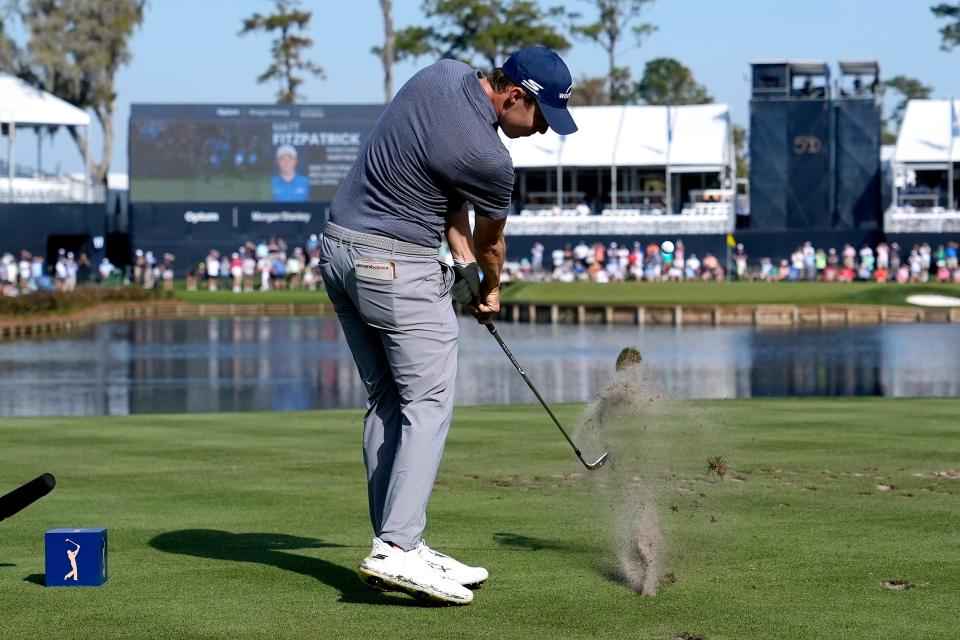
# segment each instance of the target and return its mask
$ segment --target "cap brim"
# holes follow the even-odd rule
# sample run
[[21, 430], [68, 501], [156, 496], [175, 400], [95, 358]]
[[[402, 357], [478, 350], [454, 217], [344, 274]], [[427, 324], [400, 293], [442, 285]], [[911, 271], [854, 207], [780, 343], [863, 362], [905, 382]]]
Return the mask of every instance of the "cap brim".
[[576, 132], [578, 128], [569, 112], [566, 108], [553, 107], [538, 101], [540, 110], [551, 129], [558, 134], [563, 135], [568, 135]]

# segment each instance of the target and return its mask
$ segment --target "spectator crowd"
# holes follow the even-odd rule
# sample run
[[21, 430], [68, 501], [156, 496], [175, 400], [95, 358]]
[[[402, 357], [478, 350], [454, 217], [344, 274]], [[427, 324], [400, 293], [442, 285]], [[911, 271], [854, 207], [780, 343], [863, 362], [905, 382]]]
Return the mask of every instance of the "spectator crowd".
[[[205, 259], [186, 271], [186, 287], [188, 291], [195, 291], [203, 285], [210, 291], [217, 291], [221, 286], [230, 288], [235, 293], [285, 289], [314, 291], [323, 285], [318, 271], [319, 258], [319, 236], [312, 233], [303, 247], [289, 247], [283, 238], [275, 237], [256, 243], [249, 242], [227, 254], [211, 248]], [[172, 266], [162, 272], [161, 278], [169, 278], [172, 286]]]
[[9, 296], [31, 293], [39, 290], [50, 291], [74, 291], [78, 283], [89, 280], [91, 276], [91, 263], [87, 255], [82, 252], [77, 256], [72, 252], [60, 249], [52, 268], [48, 269], [44, 256], [35, 255], [25, 250], [19, 252], [19, 259], [9, 252], [4, 252], [0, 258], [0, 295]]
[[795, 248], [788, 258], [777, 260], [764, 256], [751, 263], [743, 244], [738, 244], [721, 259], [709, 252], [699, 255], [687, 251], [682, 240], [675, 240], [673, 253], [663, 252], [661, 244], [635, 242], [630, 245], [613, 242], [608, 244], [580, 242], [574, 246], [556, 247], [549, 251], [539, 242], [534, 243], [529, 258], [507, 262], [504, 267], [503, 281], [590, 281], [600, 283], [623, 281], [672, 281], [689, 280], [722, 281], [728, 278], [755, 281], [815, 281], [838, 282], [865, 281], [906, 283], [947, 282], [960, 283], [960, 266], [958, 262], [958, 242], [952, 241], [934, 247], [925, 241], [906, 250], [897, 243], [864, 244], [858, 249], [846, 243], [840, 249], [816, 247], [809, 241]]
[[[316, 290], [323, 285], [318, 271], [319, 253], [319, 235], [311, 234], [303, 247], [289, 247], [283, 238], [273, 236], [258, 243], [249, 242], [226, 254], [212, 248], [203, 260], [188, 267], [185, 276], [186, 290], [195, 291], [201, 288], [211, 291], [229, 288], [235, 293], [259, 290], [294, 289]], [[105, 257], [94, 270], [86, 254], [81, 253], [75, 258], [74, 253], [62, 249], [53, 265], [48, 266], [44, 257], [31, 255], [29, 251], [21, 251], [19, 261], [10, 253], [4, 253], [0, 259], [0, 295], [12, 296], [37, 291], [73, 291], [79, 282], [112, 282], [137, 285], [147, 289], [173, 290], [176, 258], [172, 253], [155, 254], [152, 250], [135, 249], [131, 265], [120, 270]]]
[[589, 281], [600, 283], [629, 280], [635, 281], [688, 280], [698, 279], [722, 281], [726, 276], [726, 270], [717, 257], [710, 253], [703, 254], [702, 258], [693, 253], [687, 253], [683, 242], [677, 240], [673, 254], [662, 251], [660, 244], [652, 243], [646, 245], [636, 242], [630, 245], [612, 242], [608, 245], [598, 242], [589, 245], [583, 241], [574, 246], [566, 245], [562, 248], [554, 248], [548, 253], [541, 242], [534, 243], [529, 260], [525, 258], [518, 262], [505, 262], [502, 281], [527, 280], [547, 280], [564, 282]]
[[[906, 283], [947, 282], [960, 283], [959, 245], [955, 240], [934, 246], [924, 242], [905, 250], [895, 242], [860, 246], [859, 250], [847, 243], [839, 249], [818, 247], [807, 241], [782, 260], [763, 257], [751, 262], [742, 243], [720, 258], [709, 252], [699, 255], [686, 249], [682, 240], [675, 240], [673, 253], [664, 252], [661, 244], [581, 242], [548, 250], [540, 241], [533, 244], [529, 258], [505, 262], [502, 281], [616, 282], [627, 281], [721, 281], [729, 279], [756, 281], [815, 281], [838, 282], [865, 281]], [[248, 242], [227, 253], [211, 248], [205, 259], [186, 269], [186, 289], [192, 292], [202, 288], [212, 291], [229, 288], [235, 293], [289, 289], [314, 291], [323, 286], [319, 271], [319, 236], [313, 233], [302, 247], [289, 247], [282, 237], [273, 237], [256, 243]], [[61, 249], [52, 265], [47, 265], [45, 258], [22, 250], [18, 258], [8, 251], [0, 255], [0, 295], [10, 296], [38, 291], [73, 291], [79, 282], [114, 282], [170, 290], [174, 287], [176, 257], [168, 252], [158, 256], [149, 250], [136, 249], [131, 266], [119, 270], [104, 257], [95, 269], [87, 255]], [[450, 253], [444, 245], [440, 250], [439, 258], [452, 265]]]

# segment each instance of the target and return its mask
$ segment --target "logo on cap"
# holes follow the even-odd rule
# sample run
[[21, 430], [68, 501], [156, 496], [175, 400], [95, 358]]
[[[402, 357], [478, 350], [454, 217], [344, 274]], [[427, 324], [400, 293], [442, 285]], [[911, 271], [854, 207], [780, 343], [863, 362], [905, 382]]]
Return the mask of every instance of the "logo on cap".
[[[532, 79], [525, 79], [520, 83], [527, 89], [536, 96], [538, 96], [541, 89], [544, 87]], [[561, 94], [561, 98], [563, 97]]]
[[567, 109], [567, 103], [572, 93], [573, 84], [569, 69], [556, 53], [544, 47], [532, 46], [518, 50], [505, 61], [502, 68], [504, 74], [515, 84], [524, 88], [537, 102], [544, 118], [552, 130], [561, 135], [571, 134], [578, 129]]

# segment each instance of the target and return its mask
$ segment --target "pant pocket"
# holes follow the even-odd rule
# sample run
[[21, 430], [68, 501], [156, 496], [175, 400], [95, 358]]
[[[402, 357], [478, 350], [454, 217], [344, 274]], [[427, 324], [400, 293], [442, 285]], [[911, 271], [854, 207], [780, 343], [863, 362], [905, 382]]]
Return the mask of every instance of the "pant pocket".
[[439, 261], [441, 272], [438, 295], [441, 300], [448, 296], [455, 279], [455, 274], [453, 268], [448, 265], [444, 262]]
[[396, 281], [369, 280], [357, 276], [355, 270], [351, 276], [355, 283], [357, 294], [357, 302], [358, 310], [364, 322], [374, 327], [395, 328], [397, 323], [396, 310]]

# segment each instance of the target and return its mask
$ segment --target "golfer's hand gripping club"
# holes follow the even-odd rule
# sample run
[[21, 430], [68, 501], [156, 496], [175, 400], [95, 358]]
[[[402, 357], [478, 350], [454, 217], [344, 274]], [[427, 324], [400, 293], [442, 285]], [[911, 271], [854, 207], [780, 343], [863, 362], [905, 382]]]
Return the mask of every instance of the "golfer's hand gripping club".
[[475, 303], [480, 297], [480, 292], [481, 282], [479, 265], [475, 262], [469, 262], [455, 261], [453, 267], [455, 276], [455, 280], [451, 290], [451, 294], [456, 301], [463, 305], [468, 306]]
[[569, 436], [527, 375], [521, 366], [500, 336], [493, 322], [490, 322], [485, 325], [490, 333], [495, 338], [502, 349], [523, 379], [539, 401], [564, 437], [573, 449], [578, 458], [588, 470], [593, 470], [603, 465], [607, 460], [610, 454], [609, 450], [605, 451], [595, 462], [590, 463], [585, 460], [578, 448]]

